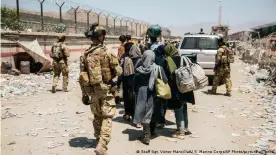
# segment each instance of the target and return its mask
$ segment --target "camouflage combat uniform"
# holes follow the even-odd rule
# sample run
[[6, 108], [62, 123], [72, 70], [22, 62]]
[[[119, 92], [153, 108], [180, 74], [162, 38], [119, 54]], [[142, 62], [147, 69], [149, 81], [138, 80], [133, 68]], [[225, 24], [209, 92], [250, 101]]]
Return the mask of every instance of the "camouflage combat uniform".
[[213, 85], [211, 90], [209, 90], [210, 93], [215, 94], [216, 94], [217, 88], [220, 84], [222, 80], [226, 85], [226, 94], [230, 96], [232, 85], [230, 71], [231, 73], [230, 64], [229, 62], [222, 62], [225, 57], [227, 57], [227, 51], [226, 53], [227, 47], [223, 46], [222, 46], [220, 47], [219, 48], [216, 57], [216, 64], [215, 73], [213, 81]]
[[109, 82], [117, 76], [123, 71], [117, 71], [117, 67], [120, 67], [119, 64], [118, 58], [110, 53], [108, 55], [107, 49], [102, 45], [100, 45], [102, 47], [94, 49], [99, 45], [92, 45], [85, 53], [85, 58], [89, 52], [93, 49], [92, 53], [100, 53], [100, 60], [103, 82], [104, 83], [85, 87], [82, 90], [83, 94], [86, 94], [91, 97], [90, 104], [91, 111], [94, 116], [93, 124], [94, 130], [94, 135], [98, 143], [96, 149], [99, 148], [105, 152], [101, 154], [106, 154], [107, 146], [110, 141], [111, 137], [112, 125], [112, 119], [114, 116], [116, 111], [116, 107], [114, 93], [117, 88]]
[[[69, 55], [69, 50], [65, 44], [66, 43], [61, 42], [57, 42], [56, 44], [55, 42], [52, 48], [55, 46], [61, 46], [63, 51], [62, 50], [63, 56], [59, 59], [53, 59], [53, 71], [54, 73], [52, 85], [52, 89], [53, 93], [55, 93], [55, 89], [57, 85], [59, 77], [62, 72], [63, 79], [63, 83], [62, 88], [63, 86], [63, 91], [69, 91], [67, 90], [68, 84], [68, 77], [69, 71], [68, 67], [67, 58]], [[66, 56], [65, 52], [68, 53]]]

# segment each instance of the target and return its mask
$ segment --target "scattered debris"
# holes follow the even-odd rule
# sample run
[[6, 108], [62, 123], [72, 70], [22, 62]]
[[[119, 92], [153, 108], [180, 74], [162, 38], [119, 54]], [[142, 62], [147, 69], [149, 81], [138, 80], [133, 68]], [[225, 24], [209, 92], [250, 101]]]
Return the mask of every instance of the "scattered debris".
[[195, 138], [200, 138], [200, 136], [192, 135], [188, 137]]
[[167, 140], [171, 142], [177, 142], [177, 140], [172, 138], [164, 138]]
[[217, 114], [219, 115], [215, 115], [215, 117], [222, 118], [226, 118], [226, 116], [222, 114]]
[[64, 143], [50, 142], [48, 142], [47, 147], [48, 149], [52, 149], [57, 147], [65, 145], [64, 144]]
[[36, 128], [36, 130], [44, 130], [48, 128], [45, 127], [43, 128]]
[[46, 136], [43, 138], [57, 138], [54, 136]]
[[38, 134], [37, 132], [33, 132], [32, 131], [31, 136], [35, 137], [39, 135]]
[[232, 136], [235, 137], [239, 137], [240, 135], [241, 134], [233, 133], [232, 132]]
[[6, 144], [9, 145], [13, 145], [17, 143], [15, 142], [14, 140], [13, 142]]
[[85, 113], [84, 111], [77, 111], [76, 114], [80, 114]]
[[18, 132], [20, 133], [16, 133], [15, 136], [21, 136], [28, 135], [30, 133], [26, 133]]
[[79, 134], [83, 134], [87, 132], [84, 130], [81, 130], [79, 133]]
[[69, 137], [70, 134], [63, 134], [62, 137]]
[[[47, 92], [50, 87], [51, 82], [52, 84], [52, 75], [49, 73], [42, 73], [40, 74], [27, 74], [29, 75], [22, 74], [19, 76], [14, 76], [7, 74], [1, 74], [1, 84], [0, 88], [1, 90], [1, 98], [4, 99], [11, 99], [16, 98], [22, 96], [28, 96], [33, 95], [40, 92]], [[70, 69], [69, 75], [70, 85], [75, 86], [78, 84], [77, 81], [79, 77], [79, 63], [73, 63], [69, 65], [69, 71]], [[17, 71], [13, 70], [12, 74], [18, 75]], [[61, 87], [62, 83], [63, 82], [59, 82], [58, 87], [63, 88]]]
[[2, 113], [1, 118], [3, 120], [8, 118], [12, 118], [17, 117], [17, 114], [13, 113], [9, 111], [5, 111], [5, 113]]

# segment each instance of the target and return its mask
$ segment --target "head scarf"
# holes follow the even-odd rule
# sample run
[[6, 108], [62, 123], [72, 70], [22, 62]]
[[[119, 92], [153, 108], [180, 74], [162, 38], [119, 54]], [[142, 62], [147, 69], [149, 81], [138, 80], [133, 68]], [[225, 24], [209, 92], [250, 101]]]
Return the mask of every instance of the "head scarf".
[[155, 56], [154, 52], [152, 50], [148, 50], [144, 52], [142, 58], [140, 60], [141, 62], [139, 63], [142, 63], [142, 66], [140, 66], [135, 70], [139, 73], [144, 74], [150, 74], [154, 68]]
[[176, 47], [170, 44], [166, 46], [164, 50], [165, 50], [165, 54], [168, 58], [169, 55], [169, 57], [173, 57], [173, 56], [177, 55], [178, 52]]
[[177, 67], [175, 63], [172, 58], [172, 57], [177, 55], [178, 51], [177, 51], [176, 47], [171, 44], [169, 45], [167, 45], [164, 50], [165, 50], [165, 55], [167, 58], [168, 68], [171, 74], [177, 69]]
[[148, 50], [144, 52], [142, 57], [139, 62], [137, 62], [138, 65], [142, 65], [135, 70], [139, 73], [146, 75], [150, 75], [148, 89], [153, 92], [155, 84], [155, 80], [157, 79], [158, 75], [158, 65], [155, 64], [155, 55], [153, 51], [152, 50]]

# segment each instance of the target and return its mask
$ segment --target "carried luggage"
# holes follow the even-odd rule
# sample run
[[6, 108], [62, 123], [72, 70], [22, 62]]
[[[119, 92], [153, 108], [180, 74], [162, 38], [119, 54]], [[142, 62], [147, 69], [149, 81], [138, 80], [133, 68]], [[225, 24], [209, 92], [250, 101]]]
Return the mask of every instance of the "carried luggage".
[[159, 78], [156, 79], [155, 85], [157, 97], [165, 99], [171, 99], [171, 90], [169, 84], [164, 83], [162, 76], [161, 69], [159, 65], [158, 67], [158, 72]]
[[[193, 76], [190, 64], [187, 57], [183, 56], [181, 58], [180, 68], [179, 68], [175, 70], [176, 80], [176, 84], [178, 88], [179, 92], [184, 93], [194, 90], [196, 88]], [[184, 66], [184, 62], [185, 60], [185, 64]]]
[[196, 90], [199, 89], [201, 89], [207, 86], [208, 86], [208, 78], [205, 74], [204, 70], [203, 69], [200, 65], [196, 63], [192, 63], [190, 59], [186, 57], [188, 62], [189, 62], [189, 64], [191, 67], [192, 72], [194, 80], [195, 86], [196, 86]]

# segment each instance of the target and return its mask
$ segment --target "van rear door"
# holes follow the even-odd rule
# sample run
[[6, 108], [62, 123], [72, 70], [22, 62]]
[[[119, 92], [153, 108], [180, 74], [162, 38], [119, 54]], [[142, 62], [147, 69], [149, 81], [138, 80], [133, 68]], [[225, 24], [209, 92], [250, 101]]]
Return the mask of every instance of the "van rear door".
[[198, 40], [198, 48], [200, 51], [201, 52], [197, 53], [197, 62], [202, 68], [207, 69], [213, 69], [215, 66], [215, 57], [217, 53], [218, 45], [218, 39], [215, 37], [199, 37]]

